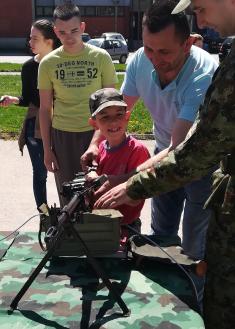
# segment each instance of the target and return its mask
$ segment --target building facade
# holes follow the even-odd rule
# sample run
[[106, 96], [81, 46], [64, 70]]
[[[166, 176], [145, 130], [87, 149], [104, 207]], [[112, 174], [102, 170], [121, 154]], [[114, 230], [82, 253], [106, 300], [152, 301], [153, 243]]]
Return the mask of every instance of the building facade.
[[[93, 37], [99, 36], [104, 32], [119, 32], [127, 39], [131, 48], [136, 48], [141, 45], [141, 23], [144, 11], [152, 2], [152, 0], [73, 0], [71, 1], [79, 6], [83, 20], [86, 24], [86, 32]], [[52, 19], [53, 11], [56, 6], [67, 1], [65, 0], [0, 0], [0, 49], [21, 49], [25, 48], [27, 38], [30, 32], [31, 23], [40, 18], [45, 18]]]

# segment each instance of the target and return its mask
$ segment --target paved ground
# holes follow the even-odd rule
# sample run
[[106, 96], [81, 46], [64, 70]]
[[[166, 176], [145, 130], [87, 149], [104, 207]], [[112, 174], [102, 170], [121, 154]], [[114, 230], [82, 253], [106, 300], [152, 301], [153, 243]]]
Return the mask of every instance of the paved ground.
[[[19, 151], [18, 146], [16, 141], [4, 141], [0, 139], [0, 202], [1, 206], [0, 215], [0, 230], [13, 230], [18, 227], [31, 216], [38, 213], [37, 212], [32, 191], [32, 174], [31, 163], [28, 154], [27, 149], [25, 149], [23, 158]], [[58, 198], [53, 175], [49, 173], [47, 186], [48, 190], [48, 205], [58, 204]], [[146, 233], [149, 231], [150, 211], [150, 201], [147, 200], [143, 209], [141, 216], [143, 224], [143, 232]], [[36, 217], [22, 229], [25, 231], [38, 231], [38, 217]], [[148, 141], [143, 141], [151, 153], [153, 152], [154, 141], [146, 140]]]

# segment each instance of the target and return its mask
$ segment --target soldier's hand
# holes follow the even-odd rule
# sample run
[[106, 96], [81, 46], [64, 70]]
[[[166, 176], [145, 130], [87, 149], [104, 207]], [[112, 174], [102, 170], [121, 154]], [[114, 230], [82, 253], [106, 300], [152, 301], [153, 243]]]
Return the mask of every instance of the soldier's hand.
[[119, 176], [113, 175], [107, 175], [107, 179], [98, 190], [96, 190], [94, 194], [95, 194], [96, 199], [97, 199], [112, 188], [118, 185], [122, 182], [119, 178]]
[[120, 184], [110, 190], [104, 194], [95, 202], [94, 207], [97, 208], [102, 208], [106, 209], [111, 208], [116, 208], [121, 205], [123, 204], [127, 204], [133, 206], [135, 206], [139, 204], [142, 200], [134, 200], [129, 197], [126, 192], [126, 190], [127, 182]]

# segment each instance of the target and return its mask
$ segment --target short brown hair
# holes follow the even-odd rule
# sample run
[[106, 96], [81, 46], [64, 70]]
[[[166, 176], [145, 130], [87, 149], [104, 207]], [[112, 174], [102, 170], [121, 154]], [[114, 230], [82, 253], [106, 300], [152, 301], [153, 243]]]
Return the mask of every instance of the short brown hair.
[[171, 14], [178, 1], [176, 0], [162, 0], [160, 1], [155, 1], [147, 10], [144, 15], [142, 24], [147, 27], [150, 33], [156, 33], [161, 31], [170, 25], [174, 25], [177, 36], [178, 36], [184, 41], [189, 37], [190, 33], [190, 29], [188, 21], [187, 16], [182, 12], [178, 14], [174, 15]]
[[67, 3], [57, 6], [54, 11], [53, 16], [54, 22], [57, 18], [58, 19], [65, 21], [66, 21], [74, 17], [81, 19], [81, 17], [79, 9], [75, 4], [68, 2], [70, 3]]

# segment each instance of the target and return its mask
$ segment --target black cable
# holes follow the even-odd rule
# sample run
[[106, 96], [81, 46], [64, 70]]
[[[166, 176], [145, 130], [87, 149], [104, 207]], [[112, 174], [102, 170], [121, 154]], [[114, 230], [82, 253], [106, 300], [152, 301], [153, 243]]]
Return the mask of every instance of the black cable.
[[180, 264], [168, 253], [158, 244], [145, 235], [142, 234], [129, 225], [123, 225], [125, 226], [129, 227], [127, 228], [129, 229], [148, 242], [153, 245], [157, 247], [170, 258], [172, 262], [178, 266], [184, 273], [190, 281], [191, 285], [192, 285], [196, 300], [198, 305], [199, 305], [199, 300], [196, 286], [192, 278], [191, 277], [181, 264]]
[[0, 242], [6, 239], [17, 232], [17, 231], [25, 225], [31, 220], [35, 217], [40, 216], [40, 214], [37, 214], [32, 216], [28, 219], [20, 226], [8, 235], [2, 239], [1, 238]]

